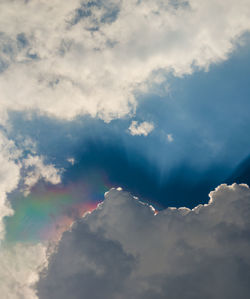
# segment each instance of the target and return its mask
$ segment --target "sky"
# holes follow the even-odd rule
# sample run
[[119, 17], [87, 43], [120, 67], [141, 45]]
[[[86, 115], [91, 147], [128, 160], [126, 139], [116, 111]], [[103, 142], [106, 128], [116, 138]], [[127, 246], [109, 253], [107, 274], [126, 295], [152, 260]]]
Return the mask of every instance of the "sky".
[[68, 2], [37, 0], [2, 0], [0, 5], [0, 266], [1, 292], [6, 299], [62, 299], [70, 298], [117, 299], [204, 298], [248, 298], [250, 293], [250, 221], [250, 142], [249, 138], [250, 84], [250, 3], [246, 0], [215, 1], [153, 0], [136, 1], [108, 0], [73, 0]]

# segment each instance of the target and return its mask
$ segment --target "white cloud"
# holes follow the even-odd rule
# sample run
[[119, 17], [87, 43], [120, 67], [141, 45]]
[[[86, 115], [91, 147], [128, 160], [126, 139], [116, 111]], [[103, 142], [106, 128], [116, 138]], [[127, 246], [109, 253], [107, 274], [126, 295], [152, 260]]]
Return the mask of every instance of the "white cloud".
[[22, 165], [20, 161], [22, 155], [22, 151], [18, 149], [13, 141], [8, 139], [0, 130], [0, 214], [0, 279], [1, 283], [0, 286], [1, 298], [10, 299], [19, 299], [23, 298], [28, 299], [35, 299], [37, 298], [34, 286], [38, 279], [39, 278], [38, 273], [46, 264], [46, 248], [40, 244], [35, 245], [19, 244], [6, 245], [4, 242], [5, 228], [3, 220], [5, 216], [10, 216], [14, 213], [8, 201], [8, 194], [17, 188], [20, 181]]
[[[57, 184], [61, 182], [60, 170], [56, 169], [54, 165], [44, 163], [44, 157], [30, 154], [26, 157], [22, 148], [18, 148], [13, 140], [8, 139], [4, 133], [0, 129], [0, 166], [1, 164], [0, 173], [0, 241], [4, 239], [5, 231], [3, 220], [5, 216], [11, 216], [14, 212], [8, 200], [8, 194], [18, 188], [23, 189], [27, 194], [32, 186], [40, 179], [42, 179], [53, 184]], [[30, 140], [27, 144], [31, 144]], [[31, 152], [33, 152], [33, 148], [31, 148]]]
[[67, 161], [72, 165], [76, 164], [75, 163], [75, 159], [72, 157], [70, 158], [68, 158]]
[[61, 181], [60, 170], [56, 169], [54, 165], [50, 164], [45, 165], [44, 161], [44, 157], [40, 156], [34, 156], [28, 155], [28, 157], [22, 160], [22, 163], [24, 171], [24, 183], [25, 193], [28, 194], [31, 187], [33, 187], [40, 179], [44, 179], [47, 182], [49, 182], [53, 184], [59, 184]]
[[[34, 286], [39, 278], [39, 273], [47, 264], [47, 258], [46, 256], [47, 246], [42, 244], [15, 243], [6, 244], [4, 240], [5, 234], [5, 228], [4, 217], [8, 216], [11, 217], [14, 212], [8, 200], [8, 194], [16, 189], [23, 183], [25, 187], [26, 192], [41, 178], [54, 184], [60, 183], [60, 178], [58, 170], [52, 165], [45, 165], [43, 157], [28, 155], [25, 159], [23, 149], [18, 149], [13, 141], [7, 138], [0, 129], [0, 132], [0, 219], [0, 279], [1, 283], [0, 286], [1, 298], [10, 299], [38, 299]], [[27, 142], [24, 142], [24, 147], [27, 143], [34, 146], [34, 143], [28, 140]], [[33, 152], [32, 146], [30, 151]]]
[[146, 136], [153, 131], [154, 127], [154, 123], [144, 121], [146, 122], [139, 123], [136, 121], [132, 121], [132, 122], [129, 128], [130, 134], [134, 136], [137, 135], [142, 135]]
[[170, 208], [155, 214], [154, 210], [149, 206], [140, 202], [126, 192], [113, 189], [105, 195], [106, 199], [94, 212], [75, 224], [71, 231], [64, 234], [57, 251], [51, 259], [47, 274], [38, 282], [38, 293], [40, 299], [56, 299], [71, 298], [73, 293], [75, 298], [111, 298], [121, 299], [125, 298], [140, 299], [164, 298], [175, 299], [180, 298], [195, 299], [248, 298], [250, 288], [249, 284], [250, 272], [250, 208], [250, 189], [245, 185], [235, 184], [231, 186], [222, 185], [210, 194], [210, 201], [208, 205], [200, 205], [192, 210], [185, 208], [176, 209]]
[[17, 149], [13, 141], [7, 139], [4, 134], [0, 130], [0, 163], [1, 167], [0, 168], [0, 242], [3, 238], [5, 233], [3, 221], [3, 217], [8, 216], [13, 214], [13, 211], [10, 206], [7, 200], [7, 194], [15, 189], [18, 185], [20, 177], [20, 173], [21, 165], [16, 161], [20, 156], [21, 152]]
[[28, 299], [38, 299], [34, 285], [38, 281], [39, 277], [39, 272], [46, 267], [47, 263], [46, 251], [46, 247], [41, 244], [32, 245], [26, 244], [17, 244], [11, 245], [5, 247], [1, 245], [0, 252], [0, 278], [1, 284], [0, 288], [1, 294], [1, 298], [8, 299], [19, 299], [23, 298]]
[[170, 141], [170, 143], [174, 141], [173, 135], [171, 134], [167, 134], [167, 139], [169, 143]]
[[234, 48], [235, 41], [246, 31], [250, 30], [250, 6], [248, 0], [174, 1], [149, 0], [143, 1], [128, 0], [128, 1], [101, 0], [94, 2], [76, 0], [63, 2], [58, 0], [46, 1], [2, 0], [0, 6], [0, 45], [1, 49], [0, 60], [0, 107], [2, 123], [6, 117], [6, 110], [32, 111], [36, 110], [43, 114], [69, 120], [80, 114], [89, 114], [94, 117], [99, 117], [107, 121], [134, 113], [136, 106], [135, 91], [140, 90], [146, 91], [154, 82], [158, 84], [163, 81], [165, 72], [173, 71], [176, 75], [191, 74], [196, 67], [207, 69], [211, 63], [215, 63], [225, 60]]

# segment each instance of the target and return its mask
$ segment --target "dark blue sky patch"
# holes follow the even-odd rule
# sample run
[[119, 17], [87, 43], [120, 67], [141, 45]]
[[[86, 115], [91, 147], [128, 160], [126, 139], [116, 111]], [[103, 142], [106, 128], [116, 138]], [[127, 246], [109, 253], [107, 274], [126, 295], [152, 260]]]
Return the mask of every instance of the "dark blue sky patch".
[[117, 187], [121, 186], [124, 189], [139, 197], [139, 198], [152, 204], [159, 209], [171, 206], [175, 206], [179, 207], [184, 206], [191, 208], [195, 207], [198, 203], [207, 203], [208, 199], [208, 193], [215, 188], [218, 184], [222, 182], [223, 168], [216, 165], [211, 169], [201, 172], [194, 168], [190, 165], [182, 163], [171, 170], [167, 175], [163, 176], [160, 174], [159, 169], [144, 157], [138, 153], [129, 153], [125, 151], [122, 142], [118, 145], [113, 145], [109, 142], [90, 142], [84, 145], [84, 149], [80, 151], [76, 159], [78, 163], [67, 170], [64, 176], [64, 182], [65, 184], [79, 180], [90, 173], [105, 173], [111, 186]]
[[[168, 147], [165, 147], [166, 157], [161, 158], [159, 154], [163, 151], [158, 150], [159, 142], [156, 137], [134, 137], [125, 132], [126, 127], [123, 123], [123, 131], [120, 125], [114, 123], [112, 127], [100, 121], [86, 121], [79, 126], [81, 122], [71, 123], [64, 127], [58, 122], [53, 122], [48, 119], [37, 117], [31, 121], [27, 121], [18, 126], [33, 139], [38, 141], [38, 153], [43, 155], [47, 154], [47, 162], [53, 163], [58, 167], [64, 167], [63, 184], [67, 185], [74, 182], [89, 180], [88, 176], [104, 173], [109, 183], [109, 187], [121, 187], [144, 200], [152, 204], [158, 209], [170, 206], [182, 206], [193, 207], [200, 203], [206, 203], [208, 199], [208, 193], [225, 180], [232, 171], [225, 165], [215, 162], [207, 166], [197, 167], [185, 159], [171, 160], [172, 154], [168, 157]], [[15, 120], [16, 124], [24, 121], [20, 114], [15, 114]], [[74, 157], [76, 162], [72, 167], [66, 160], [70, 157]], [[152, 151], [145, 151], [150, 146]], [[164, 164], [159, 163], [164, 160]]]
[[29, 44], [29, 42], [24, 33], [19, 33], [16, 38], [17, 39], [17, 43], [18, 47], [22, 49], [22, 48], [26, 48]]
[[235, 182], [241, 184], [239, 183], [244, 183], [249, 185], [250, 187], [250, 156], [243, 161], [239, 164], [239, 165], [231, 175], [226, 181], [227, 183], [231, 184]]
[[[88, 29], [92, 32], [94, 27], [98, 31], [102, 24], [114, 22], [117, 18], [120, 10], [120, 2], [116, 3], [116, 4], [98, 0], [94, 1], [90, 1], [87, 3], [82, 3], [82, 5], [77, 9], [75, 11], [69, 23], [73, 26], [81, 22], [81, 21], [88, 18], [91, 25]], [[95, 10], [99, 10], [99, 14], [95, 14]]]

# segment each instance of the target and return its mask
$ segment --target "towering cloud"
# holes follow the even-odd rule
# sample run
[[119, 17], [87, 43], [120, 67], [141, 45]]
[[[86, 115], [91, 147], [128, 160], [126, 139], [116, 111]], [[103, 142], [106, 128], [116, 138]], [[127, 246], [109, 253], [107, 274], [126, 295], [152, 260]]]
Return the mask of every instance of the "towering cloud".
[[190, 299], [197, 298], [236, 298], [247, 299], [249, 294], [250, 264], [250, 208], [250, 191], [247, 185], [239, 185], [235, 184], [230, 186], [222, 185], [210, 194], [210, 201], [208, 205], [201, 205], [191, 210], [184, 208], [176, 209], [172, 207], [156, 214], [153, 208], [141, 202], [126, 192], [113, 189], [106, 194], [106, 199], [98, 209], [78, 222], [72, 229], [64, 234], [57, 251], [51, 258], [47, 273], [44, 273], [38, 284], [38, 294], [40, 299], [87, 298], [137, 298], [167, 298], [171, 299], [184, 298]]

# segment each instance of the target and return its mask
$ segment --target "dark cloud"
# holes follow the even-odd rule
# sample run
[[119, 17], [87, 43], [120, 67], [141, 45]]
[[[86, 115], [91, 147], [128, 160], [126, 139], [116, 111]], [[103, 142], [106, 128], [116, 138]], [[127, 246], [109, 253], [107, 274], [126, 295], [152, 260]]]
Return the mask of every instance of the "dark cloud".
[[71, 232], [65, 233], [59, 245], [58, 250], [52, 257], [47, 271], [37, 284], [38, 294], [40, 299], [88, 298], [117, 299], [129, 298], [134, 299], [175, 299], [179, 298], [194, 299], [202, 298], [207, 299], [236, 298], [245, 299], [249, 298], [250, 290], [249, 282], [250, 276], [250, 189], [245, 185], [235, 185], [230, 186], [222, 185], [210, 194], [211, 199], [208, 206], [197, 206], [194, 210], [184, 209], [169, 209], [162, 211], [155, 216], [152, 209], [134, 198], [128, 193], [113, 189], [107, 194], [104, 203], [95, 211], [74, 225]]
[[72, 232], [66, 232], [56, 254], [52, 258], [50, 262], [50, 267], [46, 277], [40, 281], [38, 286], [39, 298], [52, 298], [56, 299], [69, 298], [75, 298], [79, 299], [86, 298], [114, 298], [123, 287], [126, 280], [135, 266], [135, 258], [131, 255], [126, 253], [119, 242], [105, 238], [101, 233], [92, 233], [86, 223], [81, 223], [81, 225], [75, 227]]

